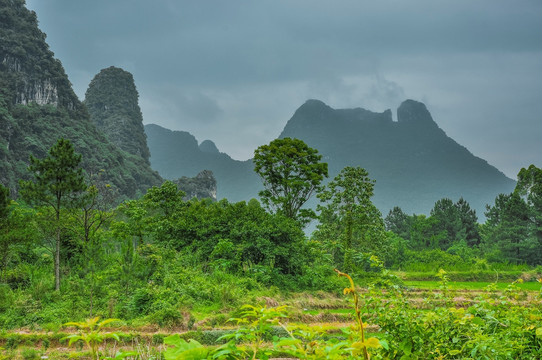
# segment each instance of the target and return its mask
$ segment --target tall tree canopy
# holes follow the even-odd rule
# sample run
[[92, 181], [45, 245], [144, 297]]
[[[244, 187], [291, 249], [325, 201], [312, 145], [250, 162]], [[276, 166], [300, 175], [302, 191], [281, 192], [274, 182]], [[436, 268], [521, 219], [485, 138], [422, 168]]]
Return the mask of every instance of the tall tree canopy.
[[254, 158], [255, 172], [262, 178], [265, 189], [259, 193], [263, 203], [268, 209], [282, 214], [287, 217], [297, 220], [303, 224], [307, 223], [311, 218], [315, 218], [315, 212], [310, 209], [302, 209], [302, 207], [319, 188], [324, 178], [328, 176], [328, 170], [327, 163], [321, 162], [321, 157], [316, 149], [311, 148], [301, 140], [288, 138], [274, 140], [268, 145], [262, 145], [256, 149]]
[[345, 167], [327, 186], [325, 190], [317, 195], [323, 204], [317, 207], [322, 212], [316, 238], [338, 239], [343, 253], [343, 271], [351, 271], [354, 251], [371, 252], [375, 250], [384, 236], [384, 224], [380, 212], [371, 201], [375, 182], [369, 178], [367, 171], [360, 167]]
[[449, 198], [444, 198], [437, 201], [431, 211], [431, 217], [435, 219], [435, 223], [434, 234], [440, 234], [441, 242], [438, 244], [441, 249], [446, 250], [456, 242], [463, 240], [470, 246], [478, 245], [480, 241], [480, 235], [478, 229], [476, 212], [472, 209], [467, 201], [461, 198], [455, 203]]
[[518, 181], [515, 190], [516, 193], [525, 198], [529, 207], [533, 231], [540, 245], [542, 246], [542, 170], [531, 164], [527, 169], [523, 168], [519, 172], [517, 177]]

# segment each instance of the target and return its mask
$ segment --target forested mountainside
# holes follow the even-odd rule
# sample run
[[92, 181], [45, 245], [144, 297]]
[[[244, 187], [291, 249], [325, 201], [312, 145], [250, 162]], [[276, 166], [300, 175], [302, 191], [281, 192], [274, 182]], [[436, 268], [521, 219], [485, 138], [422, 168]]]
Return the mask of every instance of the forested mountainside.
[[107, 138], [92, 122], [86, 107], [79, 100], [75, 94], [60, 61], [55, 59], [46, 42], [46, 35], [39, 30], [36, 14], [26, 8], [24, 0], [0, 0], [0, 82], [0, 182], [10, 188], [13, 195], [17, 195], [17, 181], [29, 176], [27, 170], [30, 155], [40, 158], [45, 157], [49, 148], [61, 137], [68, 139], [74, 144], [75, 150], [83, 156], [82, 164], [88, 175], [103, 172], [103, 179], [119, 190], [119, 194], [124, 197], [134, 197], [142, 193], [151, 186], [161, 184], [162, 180], [156, 171], [152, 170], [143, 156], [135, 155], [121, 149]]
[[[486, 204], [491, 204], [499, 193], [508, 193], [513, 190], [516, 183], [482, 159], [478, 158], [445, 134], [433, 119], [424, 104], [411, 100], [403, 102], [397, 112], [398, 121], [393, 121], [391, 110], [377, 113], [360, 108], [352, 109], [334, 109], [317, 100], [309, 100], [298, 109], [287, 123], [279, 138], [289, 137], [302, 139], [311, 147], [318, 149], [329, 166], [329, 177], [333, 178], [344, 166], [360, 166], [367, 169], [371, 178], [376, 180], [374, 203], [385, 214], [395, 206], [400, 206], [406, 213], [428, 213], [436, 201], [445, 197], [454, 199], [465, 198], [482, 218]], [[194, 136], [185, 132], [167, 130], [156, 125], [146, 125], [152, 167], [169, 179], [185, 175], [191, 176], [204, 169], [212, 169], [218, 181], [218, 197], [244, 201], [256, 196], [261, 182], [253, 173], [252, 161], [237, 161], [218, 151], [212, 142], [206, 140], [199, 145]]]

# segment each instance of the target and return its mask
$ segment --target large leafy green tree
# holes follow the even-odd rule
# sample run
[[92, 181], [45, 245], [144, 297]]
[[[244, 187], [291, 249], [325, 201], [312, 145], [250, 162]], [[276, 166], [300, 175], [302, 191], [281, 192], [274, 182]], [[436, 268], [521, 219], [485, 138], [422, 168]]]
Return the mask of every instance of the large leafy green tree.
[[400, 207], [396, 206], [390, 210], [384, 221], [387, 230], [392, 232], [406, 240], [410, 238], [411, 217], [405, 213], [403, 211]]
[[79, 167], [81, 160], [81, 155], [76, 154], [72, 144], [68, 139], [60, 138], [54, 146], [50, 149], [47, 157], [41, 160], [31, 156], [29, 169], [34, 177], [34, 181], [20, 181], [21, 195], [28, 203], [40, 206], [46, 206], [52, 209], [54, 213], [55, 241], [54, 257], [55, 279], [55, 290], [60, 291], [60, 255], [62, 226], [61, 222], [63, 209], [72, 207], [76, 204], [75, 200], [78, 194], [86, 188], [83, 174], [83, 170]]
[[344, 257], [343, 264], [344, 271], [350, 271], [352, 267], [354, 250], [365, 252], [372, 252], [376, 250], [380, 241], [384, 236], [384, 224], [380, 212], [371, 201], [375, 182], [369, 178], [368, 172], [360, 167], [345, 167], [333, 180], [329, 182], [325, 190], [317, 195], [323, 204], [318, 206], [321, 213], [321, 221], [318, 227], [317, 238], [329, 238], [341, 239], [340, 243]]
[[461, 197], [455, 204], [457, 211], [457, 215], [461, 224], [460, 236], [459, 234], [458, 238], [462, 241], [464, 239], [469, 246], [475, 246], [480, 244], [481, 238], [479, 229], [478, 218], [475, 210], [471, 208], [469, 203]]
[[254, 158], [255, 172], [262, 178], [265, 189], [259, 193], [263, 203], [268, 209], [305, 224], [316, 216], [312, 209], [302, 209], [303, 205], [320, 189], [322, 180], [329, 175], [327, 163], [321, 162], [321, 157], [316, 149], [311, 148], [301, 140], [288, 138], [274, 140], [268, 145], [262, 145], [256, 149]]
[[80, 261], [81, 276], [85, 277], [89, 280], [89, 284], [86, 288], [89, 292], [88, 296], [90, 305], [89, 316], [93, 317], [94, 299], [98, 282], [96, 278], [96, 273], [104, 265], [103, 242], [106, 237], [107, 227], [115, 215], [112, 206], [115, 195], [114, 189], [108, 184], [104, 182], [101, 176], [104, 172], [103, 169], [99, 174], [89, 176], [89, 180], [92, 184], [79, 196], [76, 206], [70, 211], [69, 228], [72, 232], [74, 239], [78, 240], [75, 244], [75, 250], [77, 253], [76, 259]]

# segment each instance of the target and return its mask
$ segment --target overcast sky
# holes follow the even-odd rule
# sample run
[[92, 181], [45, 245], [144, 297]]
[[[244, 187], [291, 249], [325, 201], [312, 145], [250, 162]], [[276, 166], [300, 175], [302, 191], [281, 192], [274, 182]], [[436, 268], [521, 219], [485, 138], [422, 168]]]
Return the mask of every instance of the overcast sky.
[[145, 124], [155, 123], [173, 130], [190, 131], [200, 142], [206, 139], [214, 141], [220, 150], [239, 160], [251, 158], [255, 148], [276, 138], [295, 110], [309, 98], [320, 99], [335, 108], [362, 107], [376, 112], [391, 108], [394, 113], [398, 105], [407, 98], [424, 102], [440, 127], [452, 138], [514, 179], [519, 169], [533, 163], [542, 168], [542, 0], [528, 0], [229, 0], [27, 0], [27, 6], [36, 12], [51, 49], [62, 63], [81, 101], [91, 79], [103, 68], [116, 65], [132, 73], [138, 90]]

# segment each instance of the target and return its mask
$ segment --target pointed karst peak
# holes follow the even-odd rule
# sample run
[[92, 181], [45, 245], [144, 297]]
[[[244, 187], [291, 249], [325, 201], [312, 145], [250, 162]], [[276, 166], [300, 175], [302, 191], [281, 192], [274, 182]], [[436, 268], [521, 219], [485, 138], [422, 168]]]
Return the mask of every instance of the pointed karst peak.
[[127, 152], [143, 158], [145, 162], [149, 163], [150, 153], [148, 149], [141, 110], [138, 104], [138, 94], [132, 74], [118, 67], [111, 66], [100, 71], [91, 81], [85, 95], [85, 103], [89, 111], [91, 119], [99, 130], [105, 133], [109, 140]]
[[431, 115], [424, 104], [420, 102], [408, 99], [404, 101], [397, 110], [398, 123], [416, 124], [425, 125], [436, 125]]
[[114, 66], [110, 66], [110, 67], [103, 69], [94, 77], [89, 86], [88, 92], [91, 88], [95, 86], [99, 87], [100, 91], [113, 97], [104, 98], [105, 106], [108, 102], [110, 105], [118, 105], [116, 99], [117, 96], [122, 96], [129, 99], [129, 101], [137, 103], [138, 95], [135, 85], [133, 75], [129, 72]]
[[202, 152], [214, 154], [218, 154], [220, 152], [219, 151], [214, 142], [210, 140], [205, 140], [199, 144], [199, 148]]
[[297, 109], [292, 118], [305, 118], [314, 120], [327, 117], [325, 116], [334, 111], [333, 109], [322, 101], [314, 99], [309, 99], [302, 105]]

